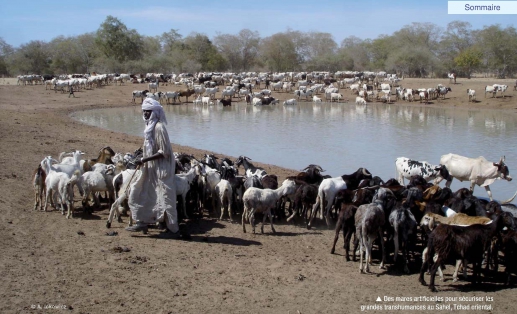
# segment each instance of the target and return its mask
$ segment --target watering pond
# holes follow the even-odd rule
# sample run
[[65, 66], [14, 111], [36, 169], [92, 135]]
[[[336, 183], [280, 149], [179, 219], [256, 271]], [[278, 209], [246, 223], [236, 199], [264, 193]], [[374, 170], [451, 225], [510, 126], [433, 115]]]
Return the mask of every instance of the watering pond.
[[[401, 157], [438, 164], [442, 154], [453, 153], [469, 157], [483, 156], [490, 161], [497, 162], [504, 155], [512, 176], [517, 176], [517, 114], [497, 111], [377, 104], [359, 105], [347, 103], [301, 103], [294, 106], [254, 106], [233, 102], [231, 107], [192, 105], [165, 105], [169, 136], [173, 143], [237, 157], [242, 154], [255, 161], [300, 170], [311, 164], [318, 164], [332, 177], [349, 174], [362, 167], [385, 180], [396, 176], [395, 159]], [[144, 125], [140, 106], [78, 111], [71, 116], [80, 122], [110, 130], [143, 137]], [[501, 200], [510, 198], [517, 189], [517, 180], [510, 182], [498, 180], [491, 185], [494, 198]], [[469, 187], [469, 183], [454, 180], [451, 187], [453, 191], [463, 187]], [[475, 196], [487, 197], [484, 187], [475, 186]]]

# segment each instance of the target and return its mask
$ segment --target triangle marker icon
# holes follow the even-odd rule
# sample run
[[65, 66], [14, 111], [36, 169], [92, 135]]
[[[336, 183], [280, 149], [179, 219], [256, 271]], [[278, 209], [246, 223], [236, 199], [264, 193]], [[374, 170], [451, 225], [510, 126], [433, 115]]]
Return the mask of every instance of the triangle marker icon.
[[378, 298], [377, 297], [376, 302], [381, 302], [382, 301], [379, 295]]

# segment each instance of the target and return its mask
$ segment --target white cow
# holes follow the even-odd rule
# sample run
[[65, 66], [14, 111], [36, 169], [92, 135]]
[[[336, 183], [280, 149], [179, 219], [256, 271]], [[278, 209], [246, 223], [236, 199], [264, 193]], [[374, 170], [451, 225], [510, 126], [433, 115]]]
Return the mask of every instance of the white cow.
[[[451, 177], [446, 181], [446, 187], [450, 187], [453, 177], [461, 181], [470, 181], [470, 191], [473, 192], [476, 184], [485, 187], [486, 190], [490, 199], [493, 200], [491, 191], [489, 185], [493, 183], [496, 179], [504, 179], [508, 181], [512, 181], [512, 177], [509, 174], [509, 170], [506, 164], [504, 163], [505, 157], [503, 156], [498, 163], [490, 162], [481, 156], [477, 158], [469, 158], [454, 154], [441, 155], [440, 164], [446, 166]], [[441, 180], [439, 179], [434, 183], [438, 184]]]

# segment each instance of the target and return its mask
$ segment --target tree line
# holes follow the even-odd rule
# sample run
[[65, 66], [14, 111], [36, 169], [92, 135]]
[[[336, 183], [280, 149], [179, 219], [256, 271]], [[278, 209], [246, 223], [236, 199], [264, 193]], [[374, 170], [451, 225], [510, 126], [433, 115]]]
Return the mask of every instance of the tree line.
[[517, 31], [512, 25], [505, 28], [498, 24], [487, 26], [477, 30], [472, 28], [470, 23], [462, 21], [453, 21], [444, 28], [432, 23], [412, 23], [389, 35], [381, 35], [374, 39], [362, 39], [351, 35], [338, 44], [330, 33], [312, 31], [306, 33], [289, 29], [261, 39], [257, 31], [242, 29], [236, 34], [217, 33], [212, 39], [203, 34], [195, 32], [183, 37], [175, 28], [158, 36], [145, 36], [129, 28], [116, 17], [108, 16], [97, 31], [71, 37], [59, 36], [48, 42], [37, 40], [13, 48], [0, 37], [0, 76], [14, 76], [22, 74], [53, 74], [98, 72], [103, 73], [146, 73], [150, 72], [173, 73], [208, 71], [228, 71], [232, 72], [255, 71], [283, 72], [288, 71], [323, 71], [354, 70], [385, 71], [411, 77], [441, 77], [450, 72], [469, 77], [472, 73], [479, 72], [500, 77], [513, 77], [517, 69]]

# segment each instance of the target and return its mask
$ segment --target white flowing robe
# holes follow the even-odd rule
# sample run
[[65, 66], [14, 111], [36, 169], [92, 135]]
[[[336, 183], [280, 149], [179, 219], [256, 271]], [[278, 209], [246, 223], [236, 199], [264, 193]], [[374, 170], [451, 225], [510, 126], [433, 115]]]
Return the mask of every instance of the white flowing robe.
[[[166, 223], [169, 230], [176, 233], [179, 229], [177, 218], [175, 178], [175, 159], [167, 132], [164, 125], [160, 122], [157, 122], [154, 128], [152, 154], [161, 152], [165, 157], [145, 162], [139, 171], [137, 171], [131, 183], [128, 201], [130, 210], [132, 214], [132, 218], [136, 221], [150, 224], [163, 221], [165, 211], [167, 215]], [[149, 157], [144, 148], [143, 157]]]

